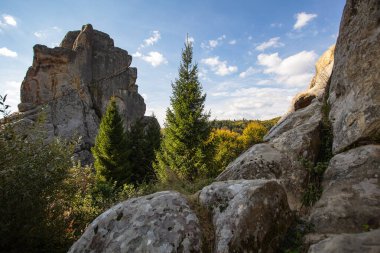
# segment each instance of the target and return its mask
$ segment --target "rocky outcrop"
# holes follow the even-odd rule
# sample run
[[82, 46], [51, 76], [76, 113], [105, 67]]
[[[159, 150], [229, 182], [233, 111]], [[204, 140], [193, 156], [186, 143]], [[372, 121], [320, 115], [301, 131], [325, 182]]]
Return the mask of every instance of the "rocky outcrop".
[[324, 174], [323, 187], [324, 190], [321, 198], [311, 210], [310, 220], [315, 226], [316, 233], [351, 233], [363, 231], [363, 227], [372, 228], [380, 228], [380, 145], [369, 145], [356, 148], [334, 156], [329, 166]]
[[301, 159], [306, 159], [311, 161], [315, 161], [319, 155], [321, 140], [320, 135], [321, 133], [320, 128], [322, 120], [322, 108], [324, 101], [325, 92], [329, 79], [333, 65], [334, 60], [333, 56], [334, 50], [334, 46], [332, 46], [322, 55], [316, 64], [316, 74], [312, 80], [307, 90], [297, 95], [293, 101], [289, 111], [270, 131], [265, 137], [266, 143], [255, 145], [232, 162], [227, 167], [217, 178], [218, 181], [244, 179], [275, 179], [283, 185], [286, 191], [290, 207], [294, 210], [301, 207], [301, 197], [303, 193], [308, 172], [300, 162]]
[[297, 209], [300, 205], [300, 201], [304, 183], [304, 179], [308, 172], [300, 165], [298, 161], [294, 161], [284, 153], [274, 148], [273, 144], [267, 143], [263, 143], [255, 145], [241, 155], [235, 160], [229, 164], [225, 171], [224, 171], [215, 179], [219, 181], [245, 179], [249, 180], [252, 179], [272, 179], [277, 180], [285, 187], [289, 204], [292, 209]]
[[199, 196], [200, 203], [208, 208], [212, 213], [212, 218], [215, 231], [215, 245], [214, 252], [222, 253], [235, 252], [275, 252], [290, 223], [290, 210], [287, 201], [286, 194], [282, 187], [276, 181], [260, 180], [240, 180], [234, 181], [216, 182], [207, 187], [203, 188]]
[[367, 143], [380, 142], [380, 60], [380, 49], [379, 45], [380, 37], [380, 2], [377, 0], [367, 0], [363, 1], [353, 0], [348, 0], [344, 10], [337, 42], [335, 56], [338, 60], [334, 66], [333, 74], [331, 78], [330, 94], [329, 101], [331, 105], [330, 119], [333, 126], [334, 134], [333, 151], [337, 153], [352, 147], [354, 144], [361, 145]]
[[302, 126], [307, 125], [311, 128], [316, 128], [321, 120], [321, 107], [325, 93], [325, 89], [331, 75], [334, 62], [334, 54], [335, 46], [331, 46], [318, 60], [315, 65], [316, 73], [311, 81], [307, 90], [296, 95], [292, 102], [289, 110], [269, 132], [264, 138], [265, 141], [269, 141], [278, 137], [282, 134], [292, 129]]
[[128, 200], [113, 207], [102, 214], [91, 223], [82, 236], [69, 250], [70, 253], [89, 252], [95, 253], [99, 252], [144, 252], [149, 253], [200, 252], [201, 248], [201, 233], [197, 216], [190, 208], [187, 202], [179, 193], [166, 191]]
[[144, 101], [138, 92], [136, 83], [137, 69], [130, 66], [132, 61], [132, 56], [125, 50], [115, 47], [113, 41], [109, 35], [93, 29], [91, 25], [84, 25], [81, 31], [68, 32], [59, 47], [51, 48], [40, 45], [34, 46], [33, 64], [28, 70], [21, 86], [21, 102], [18, 107], [20, 112], [10, 117], [13, 121], [34, 123], [39, 118], [43, 117], [48, 139], [57, 136], [70, 139], [75, 136], [81, 136], [81, 142], [76, 152], [82, 160], [86, 160], [90, 157], [89, 148], [93, 145], [101, 117], [105, 111], [108, 102], [111, 96], [115, 96], [119, 110], [123, 117], [127, 128], [131, 123], [143, 117], [146, 109]]
[[311, 246], [308, 253], [355, 253], [359, 252], [364, 253], [376, 253], [380, 252], [380, 244], [379, 240], [380, 236], [380, 229], [365, 233], [355, 234], [345, 234], [333, 236]]

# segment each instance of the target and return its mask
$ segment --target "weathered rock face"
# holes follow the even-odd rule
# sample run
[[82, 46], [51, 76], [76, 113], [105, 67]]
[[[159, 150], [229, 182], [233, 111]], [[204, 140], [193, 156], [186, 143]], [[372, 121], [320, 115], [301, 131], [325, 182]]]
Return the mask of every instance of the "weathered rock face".
[[45, 126], [49, 137], [57, 136], [65, 138], [70, 138], [76, 135], [83, 137], [78, 152], [84, 159], [89, 157], [89, 147], [93, 145], [101, 117], [111, 96], [115, 96], [120, 111], [127, 127], [134, 121], [143, 117], [146, 109], [143, 98], [138, 94], [136, 85], [137, 69], [130, 67], [132, 57], [125, 50], [115, 47], [112, 39], [107, 34], [93, 29], [91, 25], [84, 25], [82, 30], [69, 32], [62, 41], [60, 47], [50, 48], [40, 45], [34, 47], [33, 65], [28, 70], [21, 87], [21, 103], [18, 108], [20, 112], [15, 118], [34, 121], [41, 115], [42, 108], [44, 108]]
[[300, 159], [303, 158], [311, 161], [315, 161], [319, 153], [320, 147], [320, 127], [322, 119], [322, 106], [326, 88], [331, 72], [334, 60], [333, 56], [334, 50], [334, 46], [332, 46], [321, 56], [316, 65], [316, 74], [309, 85], [309, 89], [296, 96], [292, 103], [289, 113], [282, 118], [277, 125], [273, 127], [265, 138], [268, 143], [258, 144], [253, 146], [234, 161], [229, 164], [225, 170], [215, 179], [219, 181], [225, 180], [248, 179], [277, 179], [285, 188], [291, 209], [298, 209], [301, 205], [300, 199], [304, 191], [306, 178], [308, 174], [306, 169], [301, 166]]
[[83, 252], [91, 252], [95, 253], [99, 252], [150, 252], [154, 253], [189, 252], [200, 252], [201, 248], [201, 233], [197, 217], [189, 207], [186, 201], [178, 192], [160, 192], [150, 195], [138, 198], [134, 198], [116, 205], [101, 215], [91, 223], [82, 236], [69, 250], [70, 253]]
[[212, 213], [215, 232], [215, 247], [214, 252], [222, 253], [235, 252], [276, 252], [278, 245], [289, 226], [290, 212], [285, 191], [276, 181], [260, 180], [242, 180], [234, 181], [216, 182], [207, 187], [203, 188], [199, 196], [200, 203], [207, 207]]
[[376, 253], [380, 252], [380, 245], [379, 241], [380, 235], [380, 229], [365, 233], [355, 234], [345, 234], [333, 236], [318, 243], [311, 246], [308, 252], [309, 253], [355, 253], [359, 252], [364, 253]]
[[351, 146], [356, 143], [366, 143], [380, 140], [380, 59], [380, 49], [379, 45], [380, 37], [380, 2], [377, 0], [348, 0], [344, 10], [337, 42], [335, 56], [338, 61], [336, 61], [331, 79], [330, 94], [329, 101], [331, 105], [330, 119], [333, 125], [334, 133], [333, 151], [337, 153]]
[[317, 233], [351, 233], [363, 231], [363, 226], [367, 226], [370, 228], [380, 228], [380, 145], [369, 145], [362, 146], [334, 156], [329, 166], [324, 175], [323, 186], [324, 190], [321, 198], [313, 208], [310, 217], [311, 222], [315, 225], [315, 229]]
[[261, 143], [253, 146], [228, 165], [226, 169], [215, 179], [219, 181], [245, 179], [274, 179], [281, 183], [285, 187], [289, 204], [292, 209], [297, 209], [300, 205], [300, 200], [304, 184], [303, 179], [307, 176], [307, 171], [296, 161], [294, 161], [284, 153], [274, 148], [272, 144], [268, 143]]
[[311, 81], [307, 90], [296, 95], [291, 104], [289, 111], [281, 118], [276, 126], [274, 126], [264, 138], [265, 142], [273, 139], [290, 130], [307, 124], [312, 128], [319, 124], [321, 117], [321, 106], [325, 92], [325, 89], [331, 74], [334, 62], [334, 54], [335, 46], [331, 46], [318, 60], [315, 66], [316, 70], [316, 74]]

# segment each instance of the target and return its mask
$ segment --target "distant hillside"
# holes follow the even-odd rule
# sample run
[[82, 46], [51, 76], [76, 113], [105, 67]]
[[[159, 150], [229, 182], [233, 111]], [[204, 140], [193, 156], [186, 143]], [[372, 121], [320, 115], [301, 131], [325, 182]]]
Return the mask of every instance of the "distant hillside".
[[277, 123], [280, 118], [281, 117], [278, 117], [267, 120], [249, 120], [245, 119], [241, 120], [215, 120], [211, 122], [212, 128], [217, 129], [228, 129], [228, 130], [242, 134], [243, 130], [247, 127], [248, 124], [252, 122], [256, 122], [263, 125], [267, 128], [268, 131]]

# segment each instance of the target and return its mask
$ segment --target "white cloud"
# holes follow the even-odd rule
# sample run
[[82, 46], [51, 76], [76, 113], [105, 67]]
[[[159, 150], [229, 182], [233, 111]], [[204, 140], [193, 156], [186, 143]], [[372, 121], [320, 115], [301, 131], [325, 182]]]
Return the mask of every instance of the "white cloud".
[[[56, 26], [55, 26], [42, 30], [37, 31], [32, 34], [38, 39], [38, 40], [43, 41], [46, 43], [47, 41], [45, 40], [50, 39], [56, 39], [58, 35], [60, 35], [62, 31], [63, 30]], [[50, 42], [51, 45], [54, 42]]]
[[40, 39], [45, 38], [48, 36], [46, 34], [41, 31], [37, 31], [39, 32], [35, 32], [33, 33], [35, 37], [39, 38]]
[[230, 40], [228, 43], [231, 45], [234, 45], [238, 42], [235, 40]]
[[311, 21], [317, 17], [317, 14], [310, 14], [303, 12], [295, 14], [296, 22], [293, 27], [293, 29], [298, 30], [302, 28], [308, 24]]
[[134, 57], [139, 58], [150, 64], [154, 67], [164, 64], [168, 63], [167, 62], [166, 58], [160, 52], [154, 51], [150, 51], [150, 52], [146, 54], [141, 52], [143, 48], [151, 46], [157, 43], [161, 36], [159, 31], [152, 31], [151, 36], [148, 38], [144, 40], [143, 44], [140, 45], [137, 50], [134, 54], [131, 55]]
[[160, 32], [158, 31], [153, 31], [152, 34], [152, 36], [144, 40], [144, 46], [151, 46], [155, 44], [161, 37]]
[[261, 79], [263, 80], [259, 80], [257, 83], [257, 85], [265, 85], [269, 84], [273, 82], [273, 80], [267, 79]]
[[187, 41], [193, 44], [195, 41], [194, 37], [187, 37]]
[[17, 52], [15, 52], [5, 47], [1, 47], [3, 48], [0, 48], [0, 56], [10, 57], [13, 58], [17, 57], [18, 53], [17, 55]]
[[132, 55], [137, 58], [140, 58], [145, 61], [149, 63], [154, 67], [156, 67], [163, 64], [166, 64], [167, 62], [166, 58], [159, 52], [155, 51], [152, 51], [145, 55], [139, 52], [136, 52], [136, 53]]
[[240, 119], [244, 118], [249, 119], [267, 119], [279, 116], [286, 112], [290, 102], [288, 98], [292, 98], [297, 91], [296, 89], [251, 87], [249, 88], [240, 88], [223, 92], [216, 92], [211, 94], [213, 101], [209, 105], [213, 117], [220, 119]]
[[220, 61], [218, 56], [216, 56], [214, 57], [206, 58], [201, 60], [201, 62], [209, 67], [215, 74], [220, 76], [224, 76], [237, 72], [238, 70], [237, 66], [228, 66], [227, 61]]
[[274, 28], [280, 28], [284, 25], [281, 23], [272, 23], [270, 26]]
[[3, 14], [1, 17], [0, 22], [0, 32], [2, 31], [1, 28], [13, 27], [17, 27], [17, 23], [16, 19], [12, 16], [7, 14]]
[[9, 109], [11, 112], [15, 112], [18, 111], [18, 107], [17, 106], [20, 102], [20, 89], [21, 81], [5, 81], [0, 87], [0, 94], [3, 95], [7, 94], [6, 104], [11, 106], [10, 107]]
[[143, 48], [147, 47], [152, 46], [158, 42], [161, 38], [161, 36], [160, 32], [156, 30], [151, 32], [151, 36], [143, 41], [143, 43], [139, 45], [138, 49], [137, 50], [139, 53]]
[[280, 84], [284, 84], [289, 87], [302, 87], [307, 85], [313, 75], [314, 69], [314, 65], [317, 59], [317, 54], [313, 51], [301, 51], [301, 52], [283, 59], [279, 57], [278, 53], [270, 54], [260, 54], [257, 56], [258, 64], [264, 67], [263, 73], [268, 74], [274, 75], [274, 80]]
[[15, 27], [17, 26], [17, 23], [14, 17], [10, 15], [4, 14], [2, 16], [3, 20], [2, 22], [3, 24]]
[[207, 43], [203, 42], [201, 44], [201, 48], [206, 49], [212, 50], [213, 49], [219, 45], [220, 45], [223, 40], [226, 39], [226, 35], [223, 35], [219, 37], [218, 38], [213, 40], [209, 40]]
[[279, 41], [280, 39], [280, 37], [276, 37], [269, 39], [269, 40], [262, 43], [256, 47], [256, 50], [261, 51], [263, 51], [269, 48], [276, 48], [284, 46], [284, 44]]
[[245, 78], [254, 74], [258, 73], [258, 70], [253, 68], [254, 67], [249, 67], [248, 69], [240, 73], [239, 76], [241, 78]]

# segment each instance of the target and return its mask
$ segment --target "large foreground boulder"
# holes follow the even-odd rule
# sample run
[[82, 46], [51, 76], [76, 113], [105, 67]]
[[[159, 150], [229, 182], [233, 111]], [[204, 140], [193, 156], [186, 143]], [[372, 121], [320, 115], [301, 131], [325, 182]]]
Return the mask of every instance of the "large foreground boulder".
[[380, 228], [380, 145], [368, 145], [362, 146], [334, 156], [324, 175], [323, 186], [323, 193], [321, 198], [311, 210], [310, 220], [315, 226], [316, 233], [350, 233], [363, 231], [364, 228]]
[[340, 27], [339, 35], [336, 46], [335, 56], [336, 60], [331, 79], [330, 94], [329, 101], [331, 105], [330, 120], [332, 121], [334, 136], [333, 151], [337, 153], [351, 147], [356, 144], [380, 142], [380, 48], [379, 44], [380, 38], [380, 1], [376, 0], [348, 0], [345, 7]]
[[222, 253], [235, 252], [276, 252], [280, 242], [288, 227], [291, 215], [287, 200], [286, 194], [281, 185], [275, 181], [263, 180], [233, 180], [222, 182], [216, 182], [202, 189], [199, 197], [200, 203], [209, 209], [212, 213], [212, 219], [215, 231], [215, 245], [214, 252]]
[[108, 210], [93, 221], [86, 230], [80, 239], [73, 245], [69, 251], [71, 253], [87, 252], [102, 253], [144, 252], [149, 253], [200, 252], [201, 248], [201, 233], [197, 216], [193, 212], [190, 208], [186, 200], [179, 193], [166, 191], [142, 197], [130, 199], [115, 206]]
[[380, 252], [380, 240], [379, 242], [380, 234], [380, 229], [369, 232], [356, 234], [344, 234], [333, 236], [311, 246], [308, 253], [367, 253], [376, 253]]

